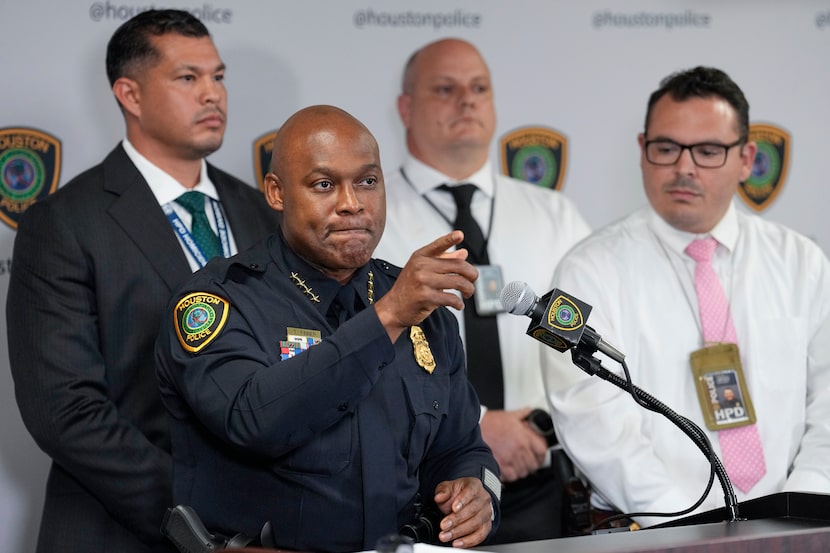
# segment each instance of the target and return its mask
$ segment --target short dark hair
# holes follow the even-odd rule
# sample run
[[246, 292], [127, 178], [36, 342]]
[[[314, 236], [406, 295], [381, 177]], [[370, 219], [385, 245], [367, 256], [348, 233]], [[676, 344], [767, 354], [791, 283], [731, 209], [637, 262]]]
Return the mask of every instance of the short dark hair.
[[716, 68], [699, 66], [694, 68], [672, 74], [662, 80], [659, 87], [649, 98], [645, 123], [645, 132], [647, 133], [653, 107], [659, 99], [668, 94], [673, 99], [680, 102], [693, 98], [706, 98], [717, 97], [723, 99], [733, 107], [737, 113], [739, 138], [747, 139], [749, 131], [749, 105], [740, 87], [724, 72]]
[[157, 10], [153, 9], [141, 12], [124, 23], [115, 31], [108, 44], [106, 58], [106, 70], [111, 87], [119, 77], [130, 75], [140, 65], [147, 62], [156, 61], [159, 57], [159, 53], [152, 44], [150, 38], [172, 33], [195, 38], [210, 36], [209, 31], [200, 20], [187, 11], [171, 9]]

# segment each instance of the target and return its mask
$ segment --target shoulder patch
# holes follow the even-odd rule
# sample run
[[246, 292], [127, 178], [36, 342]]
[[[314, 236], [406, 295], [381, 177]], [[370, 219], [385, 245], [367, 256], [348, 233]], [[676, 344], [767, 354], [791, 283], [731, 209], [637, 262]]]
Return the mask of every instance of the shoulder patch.
[[176, 304], [174, 315], [176, 332], [181, 346], [186, 350], [193, 353], [199, 352], [216, 337], [223, 327], [227, 319], [230, 303], [226, 300], [211, 293], [196, 292], [187, 295]]

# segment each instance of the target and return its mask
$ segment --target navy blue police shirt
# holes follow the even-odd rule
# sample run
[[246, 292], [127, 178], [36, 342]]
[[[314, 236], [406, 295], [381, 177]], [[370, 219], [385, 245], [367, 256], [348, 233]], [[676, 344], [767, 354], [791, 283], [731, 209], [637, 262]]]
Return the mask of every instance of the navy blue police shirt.
[[[465, 374], [463, 350], [455, 317], [444, 308], [434, 311], [420, 326], [436, 367], [430, 373], [416, 357], [415, 340], [405, 331], [393, 345], [371, 305], [391, 288], [400, 269], [377, 259], [358, 270], [349, 284], [354, 305], [341, 324], [331, 307], [342, 286], [310, 266], [287, 247], [278, 232], [250, 250], [229, 259], [217, 258], [195, 274], [170, 304], [156, 348], [157, 368], [163, 400], [171, 418], [174, 502], [192, 506], [209, 529], [231, 535], [240, 532], [256, 536], [267, 520], [273, 525], [278, 547], [298, 550], [342, 552], [374, 549], [377, 539], [412, 521], [417, 494], [430, 501], [439, 482], [464, 477], [479, 477], [483, 466], [498, 474], [497, 463], [479, 434], [479, 401]], [[297, 346], [298, 333], [314, 345]], [[498, 502], [493, 498], [496, 520], [498, 525]]]

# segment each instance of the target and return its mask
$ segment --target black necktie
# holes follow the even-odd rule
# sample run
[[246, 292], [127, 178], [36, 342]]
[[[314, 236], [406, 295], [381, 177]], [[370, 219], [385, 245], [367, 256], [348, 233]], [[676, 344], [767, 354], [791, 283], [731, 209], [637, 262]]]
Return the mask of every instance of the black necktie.
[[175, 201], [186, 209], [192, 215], [191, 234], [194, 240], [199, 247], [206, 260], [210, 260], [212, 257], [220, 255], [222, 252], [218, 238], [211, 228], [205, 212], [205, 195], [200, 192], [194, 191], [189, 191], [179, 196]]
[[356, 301], [357, 297], [354, 289], [350, 284], [341, 287], [331, 304], [328, 317], [330, 323], [336, 328], [338, 327], [357, 313]]
[[[501, 357], [496, 316], [480, 316], [476, 313], [474, 297], [465, 300], [464, 315], [468, 377], [478, 393], [481, 403], [489, 408], [496, 409], [503, 409], [504, 391]], [[474, 184], [464, 184], [456, 186], [441, 185], [441, 189], [451, 192], [456, 204], [457, 212], [454, 228], [464, 232], [464, 240], [461, 245], [468, 249], [470, 262], [477, 265], [489, 265], [489, 258], [482, 230], [472, 215], [471, 200], [477, 188]]]

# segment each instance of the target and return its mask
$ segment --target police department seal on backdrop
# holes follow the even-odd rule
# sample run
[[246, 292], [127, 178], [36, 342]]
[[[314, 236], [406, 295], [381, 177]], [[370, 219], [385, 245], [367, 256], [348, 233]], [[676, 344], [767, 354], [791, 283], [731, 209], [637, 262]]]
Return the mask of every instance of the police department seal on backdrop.
[[567, 163], [567, 138], [560, 133], [550, 128], [535, 126], [529, 126], [517, 129], [505, 135], [500, 139], [501, 169], [503, 174], [543, 187], [560, 190], [563, 182]]
[[15, 230], [22, 215], [32, 204], [54, 192], [58, 188], [61, 160], [61, 141], [46, 132], [22, 127], [0, 128], [0, 219]]
[[738, 191], [741, 198], [747, 205], [756, 211], [760, 212], [766, 209], [783, 189], [785, 183], [789, 165], [791, 138], [789, 133], [780, 127], [770, 124], [750, 124], [749, 140], [755, 141], [758, 147], [750, 176], [746, 181], [740, 184]]
[[262, 135], [255, 140], [253, 146], [254, 170], [257, 187], [264, 192], [264, 177], [269, 172], [273, 146], [273, 142], [277, 134], [275, 130]]

